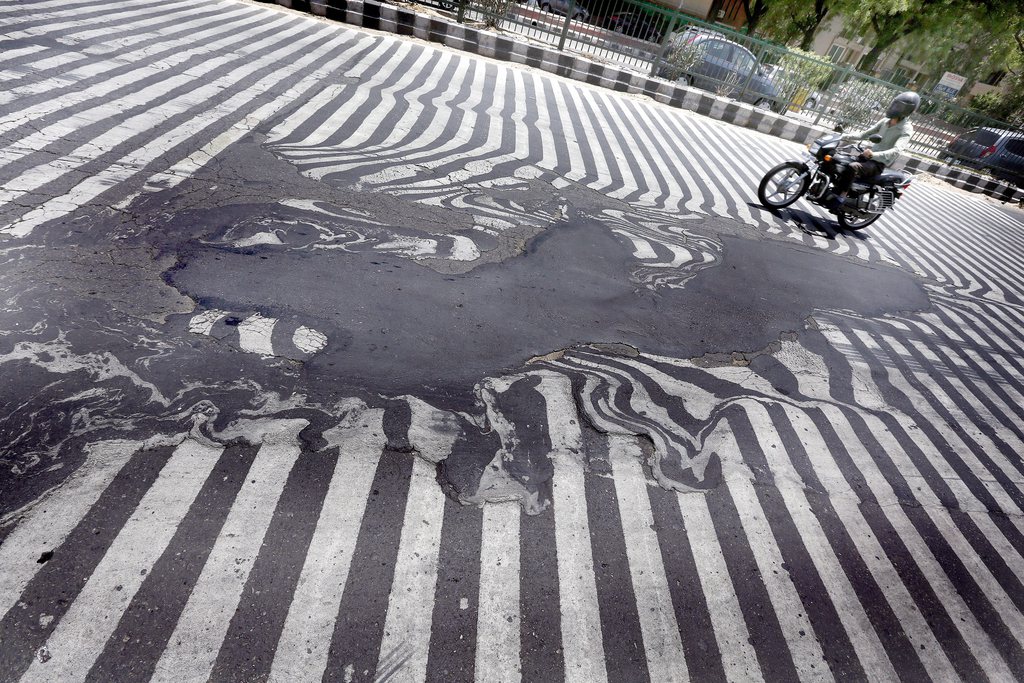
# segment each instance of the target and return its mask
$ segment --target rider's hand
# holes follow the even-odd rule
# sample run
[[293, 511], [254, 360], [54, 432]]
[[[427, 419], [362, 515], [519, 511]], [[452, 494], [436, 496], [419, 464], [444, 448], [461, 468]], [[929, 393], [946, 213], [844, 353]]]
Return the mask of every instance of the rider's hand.
[[870, 159], [874, 156], [873, 155], [871, 148], [866, 148], [861, 152], [861, 156], [865, 158], [866, 159]]

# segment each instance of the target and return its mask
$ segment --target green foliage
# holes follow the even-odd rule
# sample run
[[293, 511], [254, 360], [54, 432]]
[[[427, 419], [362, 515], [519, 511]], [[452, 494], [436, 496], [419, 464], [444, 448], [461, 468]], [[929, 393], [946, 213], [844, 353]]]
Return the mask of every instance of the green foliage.
[[998, 36], [1012, 33], [1011, 26], [1019, 15], [1020, 0], [863, 0], [847, 13], [852, 20], [865, 22], [872, 29], [872, 48], [861, 61], [858, 69], [867, 73], [874, 69], [881, 54], [889, 48], [915, 38], [921, 44], [934, 46], [941, 53], [941, 43], [957, 48], [974, 33], [986, 34], [993, 44], [999, 41]]
[[1013, 77], [1007, 89], [987, 93], [973, 97], [970, 103], [971, 109], [996, 119], [1018, 124], [1024, 124], [1024, 73], [1018, 73]]
[[492, 28], [498, 27], [500, 23], [508, 14], [510, 10], [515, 3], [514, 0], [475, 0], [475, 3], [484, 11], [484, 22], [485, 26]]
[[781, 57], [779, 64], [784, 74], [785, 83], [810, 89], [817, 89], [823, 86], [834, 70], [830, 64], [823, 62], [819, 56], [812, 52], [803, 50], [799, 48], [789, 48], [786, 54]]
[[759, 25], [759, 31], [766, 37], [784, 44], [798, 44], [802, 50], [810, 50], [814, 37], [819, 28], [829, 17], [844, 13], [855, 8], [860, 0], [773, 0], [768, 12]]
[[692, 44], [675, 43], [665, 58], [665, 65], [662, 75], [670, 80], [675, 81], [685, 74], [690, 73], [702, 58], [701, 49], [692, 45]]

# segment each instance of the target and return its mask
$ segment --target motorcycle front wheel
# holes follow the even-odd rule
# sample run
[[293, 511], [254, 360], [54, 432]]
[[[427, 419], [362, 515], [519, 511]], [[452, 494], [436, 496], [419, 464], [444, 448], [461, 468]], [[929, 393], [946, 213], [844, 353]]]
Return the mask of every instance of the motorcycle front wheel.
[[770, 208], [783, 208], [792, 204], [803, 195], [809, 185], [809, 176], [801, 163], [789, 161], [781, 164], [769, 170], [760, 183], [758, 190], [758, 197], [763, 206]]
[[838, 222], [842, 228], [855, 231], [866, 227], [879, 218], [882, 214], [868, 214], [859, 218], [841, 211], [837, 216]]

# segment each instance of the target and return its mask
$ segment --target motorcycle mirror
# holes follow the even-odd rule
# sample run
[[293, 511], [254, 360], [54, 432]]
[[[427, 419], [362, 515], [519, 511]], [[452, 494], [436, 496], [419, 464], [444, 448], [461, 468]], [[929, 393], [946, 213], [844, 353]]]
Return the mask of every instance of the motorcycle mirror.
[[871, 136], [870, 135], [869, 141], [875, 144], [880, 143], [882, 139], [882, 135], [876, 134]]

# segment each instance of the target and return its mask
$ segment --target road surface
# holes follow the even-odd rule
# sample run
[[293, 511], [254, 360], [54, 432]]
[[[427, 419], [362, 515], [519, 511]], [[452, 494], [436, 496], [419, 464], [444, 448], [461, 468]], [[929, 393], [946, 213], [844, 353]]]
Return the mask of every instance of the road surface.
[[803, 202], [775, 215], [756, 206], [756, 184], [767, 168], [799, 152], [795, 145], [651, 102], [399, 37], [349, 28], [280, 9], [230, 0], [42, 2], [0, 2], [0, 292], [0, 644], [1, 680], [386, 680], [393, 681], [1007, 679], [1024, 678], [1024, 469], [1021, 214], [958, 191], [917, 181], [894, 210], [862, 233], [838, 233], [832, 217]]

